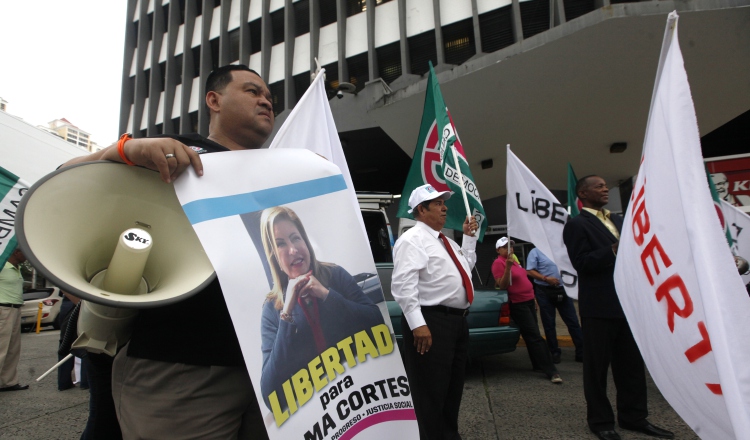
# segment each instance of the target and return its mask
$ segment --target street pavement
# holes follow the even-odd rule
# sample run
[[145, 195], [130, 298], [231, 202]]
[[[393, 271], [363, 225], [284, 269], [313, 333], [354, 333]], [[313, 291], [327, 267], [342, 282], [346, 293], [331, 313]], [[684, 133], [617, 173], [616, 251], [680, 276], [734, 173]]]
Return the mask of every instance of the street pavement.
[[[585, 403], [582, 390], [582, 364], [574, 362], [574, 349], [568, 346], [563, 347], [563, 362], [557, 366], [564, 381], [562, 385], [551, 384], [543, 373], [533, 372], [525, 347], [520, 346], [512, 353], [476, 359], [469, 365], [459, 424], [463, 440], [546, 439], [596, 439], [587, 429], [585, 418]], [[0, 393], [0, 439], [26, 440], [79, 439], [88, 416], [88, 391], [77, 388], [57, 392], [55, 372], [39, 383], [34, 380], [55, 363], [59, 332], [49, 329], [39, 333], [23, 333], [22, 338], [22, 353], [19, 368], [20, 383], [32, 385], [27, 391]], [[650, 421], [675, 433], [677, 439], [698, 439], [694, 432], [682, 421], [661, 395], [653, 382], [649, 380], [649, 399]], [[644, 435], [618, 429], [624, 440], [643, 440], [651, 438]], [[610, 383], [610, 401], [615, 402], [614, 386]]]

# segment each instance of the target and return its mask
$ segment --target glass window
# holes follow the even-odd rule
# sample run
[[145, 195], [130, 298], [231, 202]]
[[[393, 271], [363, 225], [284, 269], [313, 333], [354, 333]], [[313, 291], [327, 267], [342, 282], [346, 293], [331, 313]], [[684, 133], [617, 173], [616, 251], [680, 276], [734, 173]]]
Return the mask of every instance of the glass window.
[[523, 33], [524, 39], [532, 36], [549, 29], [550, 16], [549, 13], [550, 11], [549, 0], [530, 0], [520, 3], [521, 17]]
[[462, 64], [476, 54], [474, 34], [473, 20], [470, 18], [446, 26], [442, 28], [446, 63], [458, 65]]
[[337, 21], [336, 0], [319, 0], [320, 10], [320, 26], [324, 27], [329, 24], [333, 23]]
[[274, 114], [276, 116], [284, 110], [284, 82], [283, 80], [270, 85], [269, 87], [272, 97], [272, 102]]
[[272, 29], [272, 46], [280, 43], [284, 41], [284, 8], [279, 9], [270, 14], [271, 25]]
[[435, 34], [434, 30], [431, 30], [408, 38], [409, 52], [411, 59], [411, 74], [422, 75], [429, 71], [429, 61], [431, 61], [434, 67], [437, 63], [437, 54]]
[[375, 49], [378, 62], [379, 75], [386, 83], [390, 83], [394, 80], [402, 75], [400, 46], [400, 41], [395, 42]]
[[482, 45], [482, 51], [486, 53], [490, 53], [508, 46], [514, 43], [514, 39], [512, 15], [512, 10], [510, 5], [479, 15], [480, 34]]
[[356, 91], [358, 92], [364, 88], [366, 82], [369, 81], [368, 62], [368, 56], [367, 51], [363, 53], [347, 59], [347, 64], [349, 76], [349, 82], [356, 86]]
[[301, 0], [293, 4], [294, 14], [295, 37], [309, 33], [310, 29], [309, 0]]
[[261, 40], [262, 30], [261, 19], [259, 18], [249, 23], [250, 33], [250, 42], [251, 48], [250, 53], [253, 54], [261, 51]]

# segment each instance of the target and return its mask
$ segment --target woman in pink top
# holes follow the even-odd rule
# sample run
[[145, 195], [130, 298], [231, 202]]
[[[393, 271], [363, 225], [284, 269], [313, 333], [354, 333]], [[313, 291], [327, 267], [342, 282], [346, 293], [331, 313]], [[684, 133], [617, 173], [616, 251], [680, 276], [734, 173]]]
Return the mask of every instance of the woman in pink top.
[[527, 275], [527, 271], [512, 259], [514, 242], [510, 240], [510, 247], [506, 236], [496, 241], [496, 249], [499, 257], [493, 262], [492, 271], [496, 283], [496, 287], [500, 289], [507, 289], [510, 303], [510, 316], [518, 327], [524, 340], [533, 366], [546, 374], [553, 384], [561, 384], [562, 380], [552, 361], [551, 355], [544, 340], [540, 334], [536, 314], [536, 306], [533, 286]]

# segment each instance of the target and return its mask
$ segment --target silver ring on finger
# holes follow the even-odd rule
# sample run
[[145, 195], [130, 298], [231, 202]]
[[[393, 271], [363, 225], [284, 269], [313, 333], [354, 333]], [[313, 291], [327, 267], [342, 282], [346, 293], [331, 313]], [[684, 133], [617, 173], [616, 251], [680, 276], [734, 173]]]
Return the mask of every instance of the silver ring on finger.
[[177, 157], [174, 155], [176, 154], [171, 153], [165, 155], [166, 159], [173, 158]]

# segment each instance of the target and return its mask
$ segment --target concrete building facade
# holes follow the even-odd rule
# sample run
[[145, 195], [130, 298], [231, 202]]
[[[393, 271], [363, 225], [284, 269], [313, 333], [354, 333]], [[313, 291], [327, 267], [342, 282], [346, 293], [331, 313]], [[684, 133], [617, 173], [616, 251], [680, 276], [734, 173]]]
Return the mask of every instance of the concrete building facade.
[[[128, 0], [119, 130], [141, 137], [167, 133], [207, 132], [208, 119], [203, 102], [205, 78], [215, 66], [242, 62], [260, 73], [272, 92], [278, 128], [308, 86], [317, 60], [326, 70], [330, 103], [357, 190], [400, 191], [417, 141], [429, 61], [435, 65], [444, 95], [468, 155], [484, 200], [505, 195], [505, 147], [507, 143], [550, 189], [566, 189], [566, 163], [571, 162], [579, 175], [597, 173], [616, 186], [636, 174], [667, 13], [676, 10], [681, 14], [679, 34], [702, 135], [708, 134], [750, 110], [750, 43], [750, 0], [713, 0], [624, 2], [620, 0]], [[491, 159], [494, 166], [485, 169], [478, 164]]]

